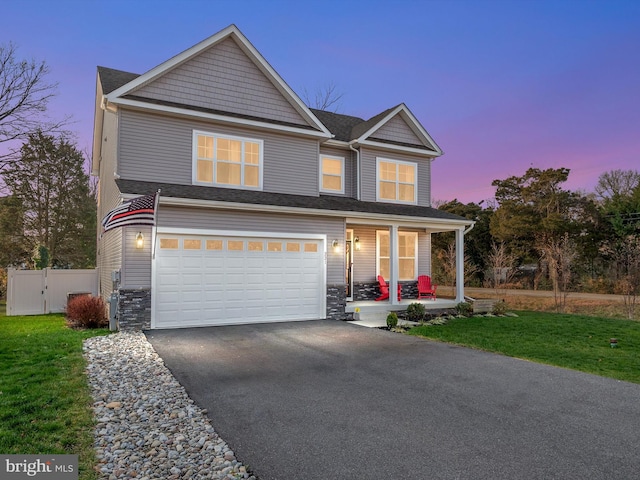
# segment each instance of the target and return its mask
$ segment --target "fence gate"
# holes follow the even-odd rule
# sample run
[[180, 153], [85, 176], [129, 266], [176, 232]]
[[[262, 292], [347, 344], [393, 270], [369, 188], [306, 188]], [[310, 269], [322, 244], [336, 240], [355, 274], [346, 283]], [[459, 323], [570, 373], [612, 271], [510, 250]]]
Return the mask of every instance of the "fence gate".
[[7, 315], [33, 315], [65, 311], [67, 294], [82, 292], [90, 293], [94, 295], [98, 295], [98, 270], [57, 270], [53, 269], [33, 270], [17, 270], [9, 267], [7, 282]]
[[45, 313], [45, 276], [41, 270], [19, 270], [9, 269], [7, 283], [7, 315], [32, 315]]

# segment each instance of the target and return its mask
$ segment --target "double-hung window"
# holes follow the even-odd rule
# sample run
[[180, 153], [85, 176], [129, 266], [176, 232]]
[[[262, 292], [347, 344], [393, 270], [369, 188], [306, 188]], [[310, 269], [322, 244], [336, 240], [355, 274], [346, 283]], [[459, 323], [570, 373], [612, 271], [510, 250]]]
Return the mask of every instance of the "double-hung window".
[[417, 204], [417, 163], [377, 158], [376, 167], [377, 201], [387, 202]]
[[[398, 262], [399, 280], [415, 280], [417, 277], [418, 261], [417, 245], [418, 246], [417, 232], [398, 232]], [[377, 231], [377, 274], [382, 276], [388, 281], [390, 277], [390, 257], [391, 255], [389, 237], [389, 231]]]
[[262, 189], [263, 149], [263, 141], [259, 140], [205, 132], [199, 131], [193, 131], [193, 184], [252, 189]]
[[331, 193], [344, 193], [345, 176], [344, 157], [340, 157], [327, 155], [320, 155], [320, 192]]

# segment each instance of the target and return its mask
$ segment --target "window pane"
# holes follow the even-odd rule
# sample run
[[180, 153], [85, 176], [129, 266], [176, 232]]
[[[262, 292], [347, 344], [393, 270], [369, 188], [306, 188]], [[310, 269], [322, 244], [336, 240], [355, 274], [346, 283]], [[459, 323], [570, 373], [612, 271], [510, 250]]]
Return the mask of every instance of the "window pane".
[[178, 247], [178, 239], [165, 238], [161, 238], [160, 241], [160, 248], [165, 249], [177, 249]]
[[197, 139], [198, 149], [198, 158], [213, 158], [213, 138], [208, 136], [198, 135]]
[[304, 251], [307, 252], [317, 252], [317, 249], [318, 245], [314, 243], [305, 243], [304, 246]]
[[380, 192], [379, 197], [383, 199], [389, 199], [396, 200], [396, 184], [388, 182], [380, 182]]
[[244, 185], [246, 186], [259, 187], [259, 167], [255, 166], [245, 166], [245, 172]]
[[399, 184], [399, 200], [410, 202], [415, 202], [415, 189], [413, 185]]
[[296, 242], [287, 242], [286, 246], [286, 250], [290, 252], [299, 252], [300, 250], [300, 244]]
[[399, 245], [398, 247], [399, 253], [399, 257], [415, 257], [415, 235], [410, 233], [399, 233], [399, 237], [398, 241]]
[[386, 233], [380, 233], [379, 236], [379, 253], [380, 257], [387, 257], [387, 259], [390, 255], [389, 234], [385, 232]]
[[248, 250], [251, 251], [263, 251], [264, 247], [264, 242], [260, 241], [249, 241], [248, 244]]
[[240, 185], [240, 181], [241, 165], [237, 164], [223, 163], [217, 163], [216, 175], [216, 179], [217, 183], [235, 185]]
[[260, 164], [259, 163], [259, 144], [252, 142], [245, 142], [245, 163], [256, 165]]
[[415, 167], [411, 165], [398, 164], [398, 181], [406, 183], [414, 183], [415, 175]]
[[206, 245], [206, 249], [209, 250], [222, 250], [222, 240], [207, 240]]
[[201, 240], [191, 239], [184, 239], [183, 247], [187, 250], [200, 250], [202, 244]]
[[227, 245], [229, 246], [227, 247], [229, 251], [240, 251], [244, 250], [244, 242], [242, 241], [235, 241], [229, 240]]
[[379, 162], [379, 180], [396, 181], [396, 166], [394, 163], [386, 162]]
[[323, 190], [327, 190], [342, 191], [342, 186], [341, 177], [335, 176], [324, 175], [322, 181], [322, 186]]
[[408, 259], [399, 259], [399, 278], [402, 280], [411, 280], [415, 279], [415, 260], [412, 258]]
[[380, 258], [379, 261], [379, 270], [380, 268], [379, 275], [380, 275], [384, 277], [387, 282], [390, 278], [389, 273], [389, 259], [387, 258]]
[[242, 142], [238, 140], [234, 140], [222, 138], [217, 138], [217, 159], [235, 162], [241, 162], [241, 154]]
[[340, 160], [328, 158], [323, 158], [322, 165], [322, 173], [325, 174], [337, 175], [341, 176], [342, 172], [342, 161]]
[[281, 252], [282, 250], [282, 243], [280, 242], [268, 242], [267, 246], [267, 250], [271, 252]]
[[209, 183], [213, 182], [213, 162], [204, 160], [197, 160], [197, 180], [200, 182], [207, 182]]

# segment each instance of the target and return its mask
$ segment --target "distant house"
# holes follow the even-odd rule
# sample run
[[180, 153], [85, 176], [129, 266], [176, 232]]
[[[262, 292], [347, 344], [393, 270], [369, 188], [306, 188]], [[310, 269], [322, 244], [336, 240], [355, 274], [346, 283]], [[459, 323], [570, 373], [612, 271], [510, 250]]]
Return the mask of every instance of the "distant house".
[[[124, 200], [161, 191], [156, 227], [124, 227], [98, 235], [98, 259], [103, 297], [117, 292], [120, 328], [166, 328], [344, 317], [347, 303], [377, 297], [377, 274], [409, 291], [420, 274], [431, 274], [431, 235], [438, 232], [456, 231], [458, 251], [462, 253], [463, 231], [473, 222], [430, 207], [431, 162], [443, 152], [405, 104], [395, 106], [367, 120], [308, 108], [234, 24], [141, 75], [98, 66], [93, 151], [93, 174], [99, 176], [99, 219]], [[465, 295], [460, 281], [455, 294], [460, 301]], [[459, 254], [458, 271], [462, 276], [462, 260]], [[141, 248], [136, 247], [136, 237], [141, 237]]]

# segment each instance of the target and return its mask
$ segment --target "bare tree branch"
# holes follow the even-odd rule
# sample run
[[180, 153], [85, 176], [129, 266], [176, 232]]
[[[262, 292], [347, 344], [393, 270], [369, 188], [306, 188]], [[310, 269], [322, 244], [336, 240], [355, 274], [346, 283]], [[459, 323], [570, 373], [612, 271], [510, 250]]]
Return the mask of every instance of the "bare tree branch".
[[[57, 83], [49, 83], [46, 78], [50, 70], [44, 61], [40, 62], [33, 60], [21, 60], [16, 57], [17, 48], [12, 42], [7, 45], [0, 45], [0, 144], [24, 140], [37, 131], [48, 133], [57, 131], [68, 122], [68, 118], [58, 121], [53, 121], [46, 116], [46, 111], [50, 100], [55, 94], [57, 87]], [[0, 153], [0, 169], [15, 159], [16, 149], [9, 149], [9, 153]]]
[[308, 106], [319, 110], [328, 111], [331, 109], [332, 112], [336, 113], [341, 106], [339, 102], [345, 94], [337, 92], [337, 87], [335, 83], [329, 82], [316, 90], [312, 96], [306, 88], [303, 89], [302, 96], [305, 102]]

